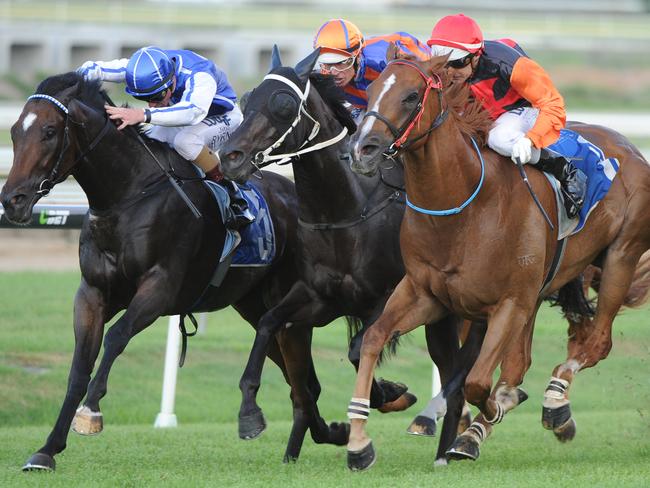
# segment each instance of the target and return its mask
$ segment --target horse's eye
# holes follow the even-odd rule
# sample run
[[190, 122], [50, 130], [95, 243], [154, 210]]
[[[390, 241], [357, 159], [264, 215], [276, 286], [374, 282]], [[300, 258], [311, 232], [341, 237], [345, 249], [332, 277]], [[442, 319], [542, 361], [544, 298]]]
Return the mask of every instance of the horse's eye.
[[419, 100], [419, 96], [418, 92], [411, 92], [403, 101], [403, 103], [408, 104], [412, 104], [418, 101]]
[[44, 139], [48, 140], [54, 138], [56, 135], [56, 131], [54, 127], [49, 126], [44, 128]]
[[297, 115], [298, 107], [298, 103], [296, 97], [287, 92], [281, 91], [273, 94], [271, 96], [268, 103], [268, 108], [272, 116], [280, 121], [287, 122], [292, 120]]

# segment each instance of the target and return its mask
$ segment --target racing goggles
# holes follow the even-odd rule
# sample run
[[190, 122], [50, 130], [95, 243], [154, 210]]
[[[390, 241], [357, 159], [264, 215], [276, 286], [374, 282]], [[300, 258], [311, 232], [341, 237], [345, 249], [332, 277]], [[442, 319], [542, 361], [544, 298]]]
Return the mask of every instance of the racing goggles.
[[457, 69], [461, 69], [469, 65], [474, 56], [474, 54], [470, 54], [462, 58], [447, 62], [445, 66], [445, 67], [450, 68]]
[[167, 90], [169, 89], [165, 89], [161, 91], [150, 95], [142, 96], [133, 96], [138, 100], [142, 100], [140, 101], [156, 103], [163, 101], [166, 95], [167, 95]]
[[337, 63], [320, 63], [320, 67], [321, 73], [326, 74], [336, 74], [347, 70], [353, 67], [356, 57], [354, 56]]

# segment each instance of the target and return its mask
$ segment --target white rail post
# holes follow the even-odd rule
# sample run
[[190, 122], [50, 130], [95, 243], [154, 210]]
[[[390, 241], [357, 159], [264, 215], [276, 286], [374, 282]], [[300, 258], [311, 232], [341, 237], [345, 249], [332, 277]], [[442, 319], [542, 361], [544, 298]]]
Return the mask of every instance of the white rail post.
[[441, 382], [438, 369], [435, 364], [433, 364], [432, 375], [432, 398], [436, 397], [441, 390]]
[[161, 410], [155, 419], [154, 427], [158, 428], [177, 427], [177, 416], [174, 414], [175, 394], [179, 357], [180, 338], [179, 323], [179, 316], [171, 316], [169, 320], [166, 352], [165, 359], [161, 406]]

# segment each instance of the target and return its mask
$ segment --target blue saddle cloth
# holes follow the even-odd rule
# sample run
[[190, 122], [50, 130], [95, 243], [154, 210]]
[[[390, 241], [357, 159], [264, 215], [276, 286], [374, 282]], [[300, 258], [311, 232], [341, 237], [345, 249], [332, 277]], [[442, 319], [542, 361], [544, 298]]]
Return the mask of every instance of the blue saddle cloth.
[[[238, 186], [247, 201], [251, 212], [255, 217], [255, 221], [236, 231], [228, 230], [220, 261], [222, 262], [234, 251], [231, 266], [265, 266], [271, 264], [275, 256], [275, 235], [268, 204], [259, 190], [250, 181]], [[229, 212], [230, 198], [227, 190], [220, 185], [210, 181], [205, 181], [216, 199], [223, 220], [225, 221]]]
[[578, 224], [570, 234], [574, 234], [582, 229], [590, 213], [606, 195], [619, 169], [619, 164], [616, 158], [606, 158], [601, 149], [585, 139], [578, 133], [568, 129], [562, 129], [558, 141], [548, 147], [571, 160], [573, 164], [587, 175], [587, 193], [584, 204], [578, 217]]

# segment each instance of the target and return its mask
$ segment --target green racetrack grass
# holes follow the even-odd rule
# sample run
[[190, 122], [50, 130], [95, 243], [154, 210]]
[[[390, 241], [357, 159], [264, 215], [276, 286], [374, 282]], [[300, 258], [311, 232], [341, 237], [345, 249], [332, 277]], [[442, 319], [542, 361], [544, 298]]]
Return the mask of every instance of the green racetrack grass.
[[[531, 368], [523, 385], [531, 399], [507, 416], [484, 445], [479, 461], [432, 467], [438, 439], [407, 437], [404, 430], [430, 394], [431, 366], [424, 344], [423, 328], [405, 337], [396, 357], [380, 369], [377, 375], [407, 383], [421, 400], [407, 412], [385, 415], [373, 412], [367, 427], [378, 453], [377, 464], [367, 473], [348, 473], [344, 448], [314, 445], [308, 435], [298, 464], [284, 466], [281, 461], [290, 428], [291, 412], [287, 387], [277, 368], [268, 362], [258, 398], [268, 423], [267, 431], [257, 440], [245, 442], [237, 438], [238, 384], [253, 336], [252, 329], [231, 310], [211, 314], [205, 334], [190, 339], [187, 364], [179, 373], [176, 410], [179, 428], [157, 430], [151, 426], [159, 409], [167, 321], [162, 319], [134, 339], [111, 372], [108, 395], [101, 403], [106, 430], [96, 437], [81, 437], [71, 432], [66, 451], [57, 456], [57, 473], [20, 473], [21, 464], [45, 441], [63, 399], [73, 342], [71, 323], [73, 297], [78, 273], [1, 273], [2, 311], [0, 318], [0, 487], [11, 486], [236, 486], [446, 486], [469, 483], [473, 486], [493, 486], [497, 483], [513, 486], [645, 486], [650, 478], [650, 331], [649, 308], [625, 311], [615, 322], [614, 345], [609, 358], [594, 368], [579, 374], [572, 388], [572, 407], [579, 431], [574, 442], [560, 445], [540, 424], [541, 396], [553, 366], [565, 358], [566, 324], [555, 309], [543, 308], [538, 319]], [[323, 389], [319, 405], [326, 421], [343, 420], [354, 381], [353, 368], [347, 363], [345, 324], [341, 321], [315, 332], [314, 357]]]

